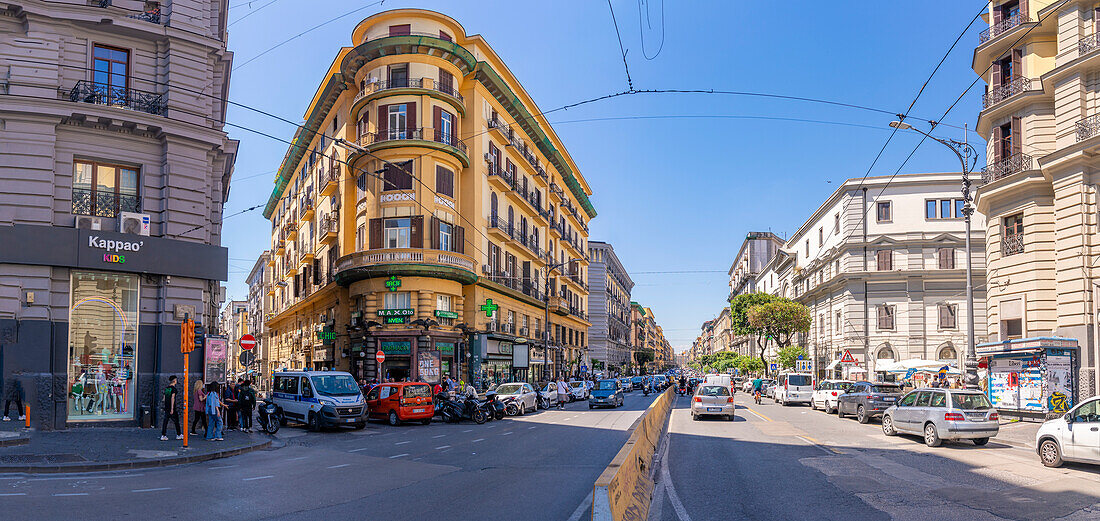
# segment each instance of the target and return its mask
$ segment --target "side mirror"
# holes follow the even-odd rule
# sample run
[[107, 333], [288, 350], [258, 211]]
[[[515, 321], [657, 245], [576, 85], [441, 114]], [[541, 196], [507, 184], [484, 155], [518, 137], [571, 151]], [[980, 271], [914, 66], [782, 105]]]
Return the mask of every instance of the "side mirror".
[[1066, 413], [1064, 417], [1064, 419], [1068, 425], [1074, 423], [1075, 419], [1072, 413]]

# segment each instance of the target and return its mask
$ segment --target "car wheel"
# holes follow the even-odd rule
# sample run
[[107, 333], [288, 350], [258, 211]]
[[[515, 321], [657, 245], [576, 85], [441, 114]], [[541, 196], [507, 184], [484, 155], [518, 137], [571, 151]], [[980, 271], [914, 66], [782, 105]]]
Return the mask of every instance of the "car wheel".
[[320, 421], [318, 415], [311, 412], [308, 417], [307, 421], [308, 429], [313, 432], [317, 432], [321, 430]]
[[837, 402], [835, 409], [838, 418], [844, 418], [845, 416], [842, 410], [842, 406], [838, 403]]
[[505, 412], [508, 416], [515, 416], [519, 414], [519, 406], [515, 402], [511, 402], [506, 405]]
[[365, 421], [363, 422], [357, 423], [354, 425], [354, 429], [358, 430], [362, 430], [366, 427], [366, 423]]
[[972, 440], [975, 445], [979, 446], [983, 446], [987, 444], [989, 440], [989, 438], [976, 438]]
[[694, 421], [698, 421], [699, 418], [697, 414], [692, 414], [692, 420]]
[[730, 414], [729, 416], [728, 414], [727, 420], [732, 422], [733, 421], [735, 420], [735, 416], [734, 414]]
[[942, 443], [942, 439], [939, 437], [937, 429], [933, 423], [929, 423], [925, 425], [924, 432], [924, 440], [927, 446], [932, 447], [939, 447]]
[[421, 420], [422, 425], [430, 425], [431, 421], [431, 418], [428, 418]]
[[397, 414], [395, 410], [390, 410], [388, 417], [388, 423], [392, 426], [396, 426], [400, 425], [401, 421]]
[[810, 405], [812, 410], [817, 410], [816, 402], [815, 402], [811, 399]]
[[882, 426], [883, 433], [887, 436], [893, 436], [897, 435], [897, 431], [893, 424], [892, 417], [888, 415], [884, 415], [881, 422]]
[[595, 407], [591, 404], [588, 405], [590, 410], [594, 408]]
[[857, 421], [862, 424], [866, 424], [870, 421], [870, 417], [866, 413], [865, 407], [861, 404], [857, 409]]
[[1048, 439], [1043, 441], [1040, 445], [1039, 453], [1041, 461], [1046, 467], [1060, 467], [1064, 462], [1058, 445], [1054, 440]]
[[828, 401], [827, 400], [824, 404], [824, 409], [827, 414], [831, 414], [835, 413], [837, 409], [836, 408], [835, 406], [830, 406]]

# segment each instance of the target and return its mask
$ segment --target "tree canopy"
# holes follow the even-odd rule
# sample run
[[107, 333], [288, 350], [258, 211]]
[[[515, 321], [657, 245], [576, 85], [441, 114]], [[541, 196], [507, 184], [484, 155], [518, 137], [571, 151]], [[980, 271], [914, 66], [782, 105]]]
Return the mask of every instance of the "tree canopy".
[[801, 359], [805, 360], [809, 358], [809, 354], [805, 348], [800, 346], [788, 346], [780, 349], [777, 354], [777, 359], [779, 367], [789, 369], [794, 368], [797, 360]]
[[788, 299], [780, 299], [775, 301], [751, 307], [748, 312], [749, 323], [754, 330], [762, 332], [766, 336], [775, 340], [780, 349], [791, 345], [794, 334], [809, 331], [811, 323], [811, 318], [808, 307]]

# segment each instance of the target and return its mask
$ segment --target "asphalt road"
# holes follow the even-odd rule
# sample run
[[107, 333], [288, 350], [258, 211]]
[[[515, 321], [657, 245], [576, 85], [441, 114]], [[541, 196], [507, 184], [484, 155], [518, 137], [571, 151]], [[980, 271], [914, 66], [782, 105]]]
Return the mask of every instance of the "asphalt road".
[[627, 429], [655, 397], [629, 393], [624, 408], [589, 410], [585, 402], [570, 404], [565, 411], [550, 410], [478, 425], [474, 423], [390, 426], [372, 422], [365, 430], [311, 433], [297, 427], [286, 427], [278, 433], [284, 447], [199, 464], [131, 472], [39, 476], [0, 475], [0, 519], [20, 511], [37, 520], [110, 519], [256, 519], [515, 520], [563, 520], [588, 518], [592, 484], [628, 438]]
[[803, 406], [782, 407], [765, 398], [762, 405], [753, 404], [747, 396], [739, 392], [737, 421], [709, 420], [691, 421], [688, 398], [677, 396], [658, 470], [658, 481], [650, 520], [677, 521], [722, 519], [735, 520], [923, 520], [1100, 520], [1100, 467], [1073, 465], [1058, 469], [1043, 468], [1033, 451], [992, 442], [982, 448], [965, 441], [930, 449], [916, 436], [885, 437], [877, 421], [864, 425]]

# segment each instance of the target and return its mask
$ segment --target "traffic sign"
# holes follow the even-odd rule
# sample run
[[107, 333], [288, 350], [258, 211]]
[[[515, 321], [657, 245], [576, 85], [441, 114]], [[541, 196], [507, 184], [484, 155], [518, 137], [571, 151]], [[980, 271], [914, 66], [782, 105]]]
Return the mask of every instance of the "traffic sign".
[[854, 357], [847, 348], [843, 353], [843, 355], [840, 360], [841, 363], [853, 364], [858, 363]]
[[383, 350], [378, 350], [375, 357], [378, 364], [382, 364], [385, 360], [386, 356]]
[[254, 336], [250, 334], [245, 334], [240, 338], [239, 342], [239, 346], [246, 351], [254, 348], [256, 344], [256, 340]]
[[240, 364], [246, 367], [252, 365], [255, 361], [255, 353], [251, 351], [244, 351], [239, 355], [239, 360]]

